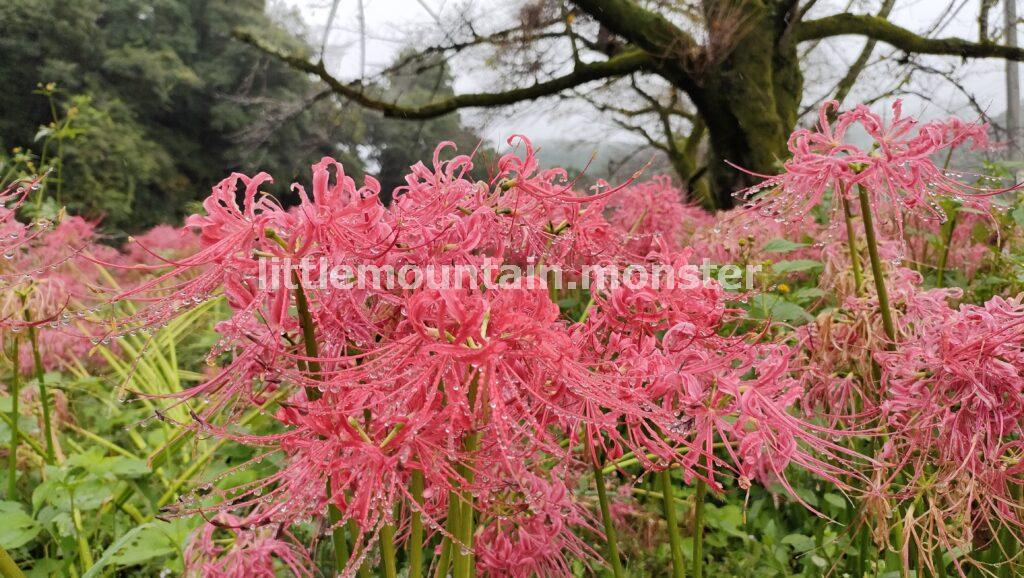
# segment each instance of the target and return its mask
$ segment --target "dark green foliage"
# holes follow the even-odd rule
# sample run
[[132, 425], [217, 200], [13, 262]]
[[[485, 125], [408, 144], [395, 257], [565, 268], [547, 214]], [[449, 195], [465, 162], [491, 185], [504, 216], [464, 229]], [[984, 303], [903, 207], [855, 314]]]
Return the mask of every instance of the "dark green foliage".
[[[305, 48], [293, 35], [266, 15], [262, 0], [10, 0], [0, 4], [0, 76], [6, 83], [0, 94], [0, 143], [8, 150], [19, 146], [45, 158], [58, 156], [56, 141], [39, 132], [39, 128], [74, 113], [74, 134], [63, 138], [62, 202], [92, 218], [103, 218], [106, 228], [135, 230], [155, 223], [179, 219], [187, 201], [201, 197], [231, 170], [271, 172], [281, 184], [306, 173], [310, 163], [329, 153], [343, 161], [351, 174], [362, 169], [353, 149], [363, 133], [362, 115], [340, 107], [329, 98], [316, 98], [318, 88], [304, 76], [232, 39], [229, 31], [238, 25], [257, 29], [274, 42], [298, 51]], [[54, 82], [53, 106], [35, 88]]]

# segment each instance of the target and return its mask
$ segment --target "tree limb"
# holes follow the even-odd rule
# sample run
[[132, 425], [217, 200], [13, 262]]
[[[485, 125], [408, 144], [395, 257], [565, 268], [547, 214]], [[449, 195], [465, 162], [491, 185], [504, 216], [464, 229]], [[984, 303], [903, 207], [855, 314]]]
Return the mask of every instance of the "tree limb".
[[595, 80], [625, 75], [654, 66], [654, 60], [645, 52], [635, 48], [627, 49], [615, 56], [603, 61], [579, 64], [571, 73], [525, 87], [510, 89], [504, 92], [463, 94], [419, 106], [403, 106], [396, 103], [383, 101], [365, 92], [361, 84], [347, 84], [328, 73], [323, 62], [312, 62], [303, 57], [286, 53], [268, 45], [251, 32], [236, 29], [233, 34], [236, 38], [267, 54], [279, 59], [294, 69], [317, 76], [335, 93], [367, 108], [379, 111], [386, 117], [420, 120], [439, 117], [463, 108], [502, 106], [556, 94], [560, 92]]
[[1000, 58], [1018, 61], [1024, 60], [1024, 49], [991, 43], [979, 43], [957, 38], [926, 38], [877, 16], [844, 13], [805, 22], [797, 30], [797, 36], [800, 41], [809, 41], [844, 35], [859, 35], [883, 42], [909, 53], [959, 56], [965, 58]]
[[630, 0], [573, 0], [574, 4], [616, 34], [621, 36], [631, 43], [645, 50], [654, 57], [675, 60], [682, 64], [698, 57], [701, 47], [690, 35], [660, 14], [643, 8]]
[[[854, 85], [867, 64], [876, 46], [877, 40], [869, 38], [855, 61], [850, 67], [845, 75], [836, 86], [834, 99], [842, 103]], [[887, 19], [895, 4], [896, 0], [885, 0], [877, 15], [878, 18]]]

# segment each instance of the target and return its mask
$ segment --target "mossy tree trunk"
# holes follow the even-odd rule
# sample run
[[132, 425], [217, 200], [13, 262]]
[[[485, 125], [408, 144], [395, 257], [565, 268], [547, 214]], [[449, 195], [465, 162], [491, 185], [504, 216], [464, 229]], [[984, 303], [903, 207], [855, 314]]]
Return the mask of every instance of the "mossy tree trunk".
[[795, 45], [787, 33], [785, 7], [776, 2], [768, 3], [756, 0], [742, 2], [748, 21], [731, 52], [722, 62], [711, 68], [700, 78], [699, 89], [691, 94], [701, 116], [707, 124], [712, 157], [709, 161], [711, 183], [717, 197], [717, 208], [730, 208], [733, 200], [731, 193], [752, 183], [749, 175], [730, 166], [727, 162], [755, 172], [773, 173], [778, 171], [780, 162], [786, 157], [786, 139], [796, 125], [803, 80]]

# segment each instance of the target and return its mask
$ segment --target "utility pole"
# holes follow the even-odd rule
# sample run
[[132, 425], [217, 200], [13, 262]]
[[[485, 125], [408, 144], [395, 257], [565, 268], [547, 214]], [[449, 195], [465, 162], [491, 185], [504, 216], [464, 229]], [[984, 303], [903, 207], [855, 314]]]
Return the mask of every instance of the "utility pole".
[[[1019, 69], [1018, 62], [1006, 59], [1006, 78], [1007, 112], [1006, 119], [1008, 138], [1008, 158], [1014, 161], [1020, 157], [1021, 145], [1021, 103]], [[1017, 22], [1017, 0], [1004, 0], [1004, 7], [1005, 41], [1008, 46], [1018, 47]]]

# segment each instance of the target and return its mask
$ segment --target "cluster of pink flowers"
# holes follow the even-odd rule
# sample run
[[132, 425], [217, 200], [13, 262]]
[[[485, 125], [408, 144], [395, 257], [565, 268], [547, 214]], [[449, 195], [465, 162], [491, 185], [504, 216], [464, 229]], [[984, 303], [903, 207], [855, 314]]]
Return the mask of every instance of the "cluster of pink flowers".
[[626, 187], [611, 198], [608, 204], [610, 223], [628, 236], [626, 248], [641, 258], [657, 245], [658, 239], [662, 239], [671, 246], [682, 247], [690, 246], [691, 239], [698, 231], [709, 229], [714, 219], [713, 215], [699, 206], [684, 202], [685, 192], [674, 184], [669, 176], [662, 175]]
[[930, 514], [936, 522], [935, 539], [947, 549], [971, 544], [975, 534], [997, 519], [1018, 529], [1021, 525], [1019, 496], [1012, 490], [1024, 481], [1024, 467], [1020, 460], [1024, 418], [1024, 307], [1020, 297], [1012, 299], [994, 298], [983, 305], [965, 305], [928, 315], [914, 315], [918, 319], [896, 351], [879, 353], [884, 391], [880, 415], [892, 433], [880, 454], [893, 464], [893, 470], [913, 472], [906, 481], [905, 496], [923, 493], [926, 499], [921, 515]]
[[[795, 130], [789, 140], [790, 159], [785, 162], [785, 172], [775, 176], [764, 176], [763, 182], [737, 193], [748, 209], [783, 223], [803, 223], [814, 208], [823, 205], [830, 194], [832, 198], [829, 220], [834, 231], [843, 218], [843, 203], [858, 206], [860, 193], [864, 193], [874, 220], [891, 232], [890, 238], [899, 242], [896, 262], [904, 258], [904, 221], [913, 216], [920, 220], [945, 222], [947, 215], [939, 200], [949, 199], [986, 211], [986, 198], [1006, 191], [1002, 189], [977, 188], [954, 177], [961, 175], [940, 166], [936, 158], [968, 143], [976, 150], [988, 147], [988, 125], [968, 122], [956, 118], [922, 124], [912, 117], [903, 117], [901, 101], [892, 105], [892, 118], [887, 121], [864, 105], [838, 113], [838, 102], [830, 101], [821, 108], [817, 126]], [[855, 127], [866, 133], [872, 144], [866, 150], [850, 141], [847, 134]]]
[[[311, 570], [313, 564], [305, 548], [299, 544], [295, 538], [284, 531], [276, 536], [274, 528], [263, 528], [242, 533], [236, 530], [239, 520], [229, 514], [221, 514], [199, 529], [192, 537], [184, 553], [185, 568], [184, 575], [189, 578], [274, 578], [280, 575], [277, 570], [279, 564], [297, 578], [313, 578], [316, 574]], [[216, 543], [215, 536], [219, 531], [231, 537], [231, 544], [227, 546]]]
[[[283, 466], [269, 477], [219, 492], [217, 511], [234, 512], [239, 532], [323, 516], [329, 505], [340, 511], [335, 527], [354, 519], [359, 531], [346, 573], [354, 572], [388, 526], [405, 540], [414, 515], [462, 549], [473, 549], [472, 537], [454, 536], [442, 525], [456, 496], [476, 509], [479, 523], [475, 563], [489, 575], [570, 575], [567, 558], [598, 555], [578, 537], [581, 527], [598, 533], [594, 516], [579, 495], [577, 480], [585, 470], [631, 455], [652, 471], [679, 465], [687, 480], [704, 479], [718, 489], [722, 475], [786, 485], [785, 468], [794, 463], [840, 485], [854, 455], [830, 439], [841, 433], [809, 424], [793, 408], [800, 396], [792, 347], [719, 334], [736, 312], [725, 307], [727, 296], [713, 280], [697, 286], [624, 285], [595, 293], [581, 321], [562, 313], [545, 279], [470, 279], [459, 288], [388, 289], [379, 287], [290, 289], [258, 282], [261, 258], [311, 258], [313, 263], [407, 266], [547, 263], [572, 273], [587, 265], [634, 263], [639, 251], [645, 263], [671, 265], [676, 274], [695, 271], [682, 231], [653, 218], [664, 199], [682, 215], [699, 213], [682, 205], [667, 181], [627, 186], [628, 196], [648, 198], [646, 209], [621, 204], [606, 221], [604, 204], [617, 190], [603, 185], [587, 196], [576, 193], [562, 170], [539, 171], [530, 142], [522, 139], [523, 153], [503, 156], [490, 183], [464, 179], [472, 163], [468, 157], [440, 158], [447, 145], [439, 146], [431, 167], [416, 165], [388, 208], [381, 204], [372, 178], [360, 189], [331, 158], [313, 165], [312, 192], [294, 184], [302, 202], [288, 211], [260, 189], [271, 177], [234, 175], [219, 184], [188, 225], [199, 232], [199, 251], [176, 259], [174, 269], [122, 293], [119, 297], [155, 300], [124, 325], [153, 325], [223, 290], [233, 314], [217, 326], [223, 338], [214, 355], [230, 351], [231, 359], [215, 377], [187, 391], [202, 431], [260, 448], [259, 460], [280, 453]], [[235, 430], [231, 419], [248, 406], [272, 406], [283, 431], [263, 437]], [[423, 476], [424, 491], [419, 497], [409, 491], [413, 475]], [[197, 500], [180, 503], [182, 512], [208, 509]]]
[[[160, 226], [117, 250], [98, 243], [94, 225], [78, 218], [22, 225], [14, 214], [37, 183], [28, 181], [0, 192], [0, 281], [5, 288], [0, 329], [40, 328], [47, 368], [88, 356], [90, 345], [156, 327], [211, 299], [224, 297], [229, 315], [219, 322], [207, 379], [176, 396], [194, 420], [181, 426], [250, 447], [254, 456], [241, 470], [270, 458], [279, 466], [267, 475], [229, 486], [214, 480], [180, 499], [172, 511], [206, 517], [185, 553], [187, 576], [272, 576], [279, 570], [312, 577], [312, 557], [288, 530], [312, 518], [322, 533], [347, 528], [343, 576], [351, 576], [391, 544], [420, 549], [431, 545], [457, 569], [471, 563], [482, 576], [573, 576], [573, 560], [599, 560], [606, 554], [583, 537], [603, 532], [587, 484], [608, 472], [681, 473], [682, 480], [719, 491], [758, 484], [781, 488], [804, 504], [786, 472], [801, 468], [887, 516], [898, 509], [905, 544], [966, 551], [986, 524], [1020, 530], [1019, 497], [1024, 409], [1024, 305], [1020, 297], [954, 307], [964, 294], [959, 288], [926, 288], [926, 276], [901, 264], [907, 253], [923, 262], [937, 257], [922, 240], [904, 238], [904, 227], [934, 228], [947, 218], [942, 202], [957, 203], [959, 227], [946, 229], [941, 266], [972, 273], [986, 245], [973, 242], [996, 190], [975, 188], [956, 179], [933, 158], [965, 144], [984, 147], [987, 128], [954, 120], [919, 125], [895, 104], [890, 122], [863, 106], [839, 114], [831, 102], [822, 108], [818, 127], [794, 132], [785, 172], [741, 193], [747, 206], [715, 216], [689, 204], [667, 177], [579, 192], [563, 170], [541, 170], [529, 140], [513, 139], [486, 182], [468, 179], [474, 160], [440, 144], [429, 165], [416, 164], [386, 206], [372, 177], [359, 187], [331, 157], [312, 165], [311, 185], [292, 184], [299, 204], [286, 208], [269, 191], [271, 176], [234, 174], [219, 183], [182, 230]], [[798, 329], [744, 317], [743, 294], [726, 292], [715, 280], [672, 284], [656, 278], [579, 290], [558, 285], [542, 270], [513, 275], [501, 266], [557, 266], [565, 280], [581, 280], [593, 266], [664, 268], [680, 279], [701, 279], [700, 261], [748, 264], [778, 258], [823, 260], [817, 293], [835, 305]], [[265, 276], [270, 261], [302, 262], [307, 278], [320, 278], [325, 270], [347, 270], [356, 282], [343, 285], [295, 285]], [[445, 267], [456, 275], [409, 287], [378, 283], [367, 267], [398, 272], [405, 280]], [[94, 314], [101, 293], [114, 292], [110, 305], [132, 300], [135, 312], [100, 322]], [[239, 427], [239, 416], [257, 411], [274, 423], [268, 434]], [[874, 141], [867, 150], [847, 142], [854, 125]], [[877, 522], [875, 539], [889, 541], [887, 523]], [[813, 214], [832, 195], [831, 212]]]

